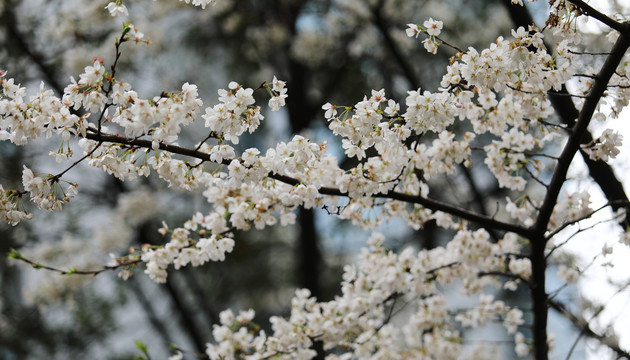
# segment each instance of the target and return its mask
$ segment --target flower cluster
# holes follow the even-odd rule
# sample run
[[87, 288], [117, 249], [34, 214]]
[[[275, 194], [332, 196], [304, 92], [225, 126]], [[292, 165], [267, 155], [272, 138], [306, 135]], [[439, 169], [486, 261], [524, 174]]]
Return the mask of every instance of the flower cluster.
[[83, 130], [86, 124], [85, 117], [81, 118], [70, 113], [68, 99], [61, 100], [53, 95], [53, 91], [44, 89], [44, 83], [41, 84], [39, 94], [31, 97], [30, 102], [25, 102], [26, 89], [14, 83], [13, 79], [6, 80], [0, 77], [3, 97], [0, 97], [0, 140], [8, 140], [17, 145], [26, 145], [30, 139], [35, 139], [45, 135], [49, 138], [52, 134], [60, 135], [63, 141], [68, 141], [71, 135], [75, 135]]
[[113, 104], [117, 106], [116, 111], [111, 118], [112, 122], [122, 127], [126, 135], [136, 137], [150, 134], [154, 141], [166, 143], [174, 142], [178, 137], [181, 128], [192, 123], [195, 119], [202, 102], [198, 97], [198, 91], [196, 86], [188, 83], [183, 84], [181, 92], [173, 93], [163, 93], [160, 97], [156, 97], [151, 100], [140, 99], [135, 91], [131, 90], [131, 85], [124, 82], [115, 82], [112, 87], [111, 99]]
[[[231, 81], [227, 90], [219, 90], [219, 104], [206, 108], [203, 118], [211, 136], [220, 140], [216, 145], [201, 143], [195, 151], [212, 161], [228, 165], [228, 172], [207, 173], [202, 162], [192, 163], [172, 157], [168, 152], [158, 151], [162, 145], [175, 142], [182, 128], [193, 121], [201, 104], [196, 86], [186, 83], [178, 93], [165, 93], [150, 100], [140, 99], [128, 83], [109, 79], [111, 92], [104, 91], [104, 66], [99, 60], [87, 67], [78, 82], [66, 88], [62, 104], [76, 108], [101, 109], [108, 98], [115, 109], [110, 119], [105, 110], [105, 119], [118, 126], [130, 137], [151, 136], [153, 153], [145, 149], [82, 139], [80, 143], [91, 165], [100, 167], [122, 179], [148, 175], [151, 167], [171, 185], [187, 189], [208, 186], [209, 201], [229, 211], [237, 228], [246, 229], [252, 220], [258, 227], [275, 223], [273, 212], [281, 214], [282, 223], [290, 223], [290, 213], [296, 206], [322, 204], [325, 200], [335, 204], [338, 200], [321, 198], [316, 192], [322, 187], [334, 187], [349, 195], [350, 202], [340, 216], [371, 226], [377, 224], [360, 215], [375, 204], [369, 197], [395, 190], [424, 196], [428, 194], [424, 182], [438, 175], [453, 173], [457, 164], [470, 165], [471, 144], [476, 138], [475, 133], [491, 132], [502, 137], [483, 147], [487, 154], [485, 162], [503, 187], [522, 190], [526, 181], [521, 170], [533, 164], [527, 171], [535, 173], [539, 167], [525, 152], [541, 146], [552, 138], [551, 133], [527, 118], [543, 118], [549, 115], [548, 101], [538, 92], [548, 89], [571, 71], [559, 71], [569, 62], [558, 57], [551, 68], [539, 33], [520, 30], [513, 33], [515, 41], [499, 40], [489, 49], [479, 53], [472, 49], [461, 55], [461, 62], [452, 63], [442, 81], [444, 88], [437, 92], [409, 91], [405, 103], [407, 111], [401, 112], [399, 104], [386, 97], [384, 90], [373, 90], [370, 96], [338, 113], [339, 105], [324, 105], [331, 130], [340, 137], [347, 156], [359, 159], [359, 164], [348, 170], [341, 170], [333, 156], [325, 155], [326, 144], [317, 145], [297, 136], [287, 144], [280, 144], [260, 157], [258, 149], [249, 149], [241, 158], [225, 140], [238, 144], [238, 138], [244, 131], [255, 132], [263, 117], [253, 97], [254, 90]], [[269, 105], [273, 110], [284, 104], [287, 93], [285, 83], [275, 77], [268, 87], [271, 95]], [[383, 212], [410, 219], [431, 217], [420, 208], [408, 211], [385, 204]], [[457, 119], [470, 121], [475, 131], [464, 134], [460, 140], [446, 129]], [[498, 62], [499, 58], [524, 57], [528, 66], [516, 71]], [[297, 179], [300, 186], [294, 187], [268, 178], [269, 174], [285, 175]], [[440, 23], [431, 20], [424, 24], [430, 37], [439, 35]], [[411, 139], [426, 133], [437, 133], [431, 145]], [[6, 89], [7, 97], [16, 97], [20, 90], [7, 81]], [[537, 89], [517, 90], [532, 81], [540, 84]], [[492, 68], [492, 77], [480, 78], [484, 68]], [[535, 56], [520, 54], [528, 47], [536, 48]], [[100, 134], [109, 134], [109, 129], [99, 124]], [[498, 101], [496, 91], [506, 92], [505, 96]], [[376, 156], [367, 156], [368, 149], [375, 149]], [[3, 100], [8, 108], [17, 101]], [[308, 199], [299, 199], [299, 194], [309, 194]], [[87, 126], [82, 125], [77, 128], [84, 133]], [[264, 194], [266, 204], [262, 204], [260, 194]], [[3, 124], [6, 130], [15, 128]]]
[[21, 221], [25, 220], [29, 220], [32, 218], [32, 214], [22, 210], [18, 210], [18, 201], [20, 197], [16, 192], [17, 191], [5, 190], [0, 184], [0, 220], [5, 222], [13, 226], [17, 225]]
[[[142, 250], [141, 259], [146, 265], [145, 273], [153, 280], [159, 283], [166, 283], [167, 275], [167, 268], [170, 264], [174, 264], [175, 270], [185, 266], [189, 263], [194, 266], [199, 266], [209, 261], [223, 261], [225, 258], [225, 253], [231, 252], [234, 246], [234, 240], [227, 236], [218, 236], [214, 234], [207, 238], [202, 238], [197, 241], [193, 241], [190, 237], [190, 231], [185, 228], [176, 228], [171, 231], [171, 239], [166, 245], [156, 248], [154, 248], [147, 244], [144, 245]], [[169, 230], [166, 225], [160, 231], [165, 234]]]
[[[221, 314], [221, 325], [214, 325], [213, 336], [216, 343], [207, 344], [207, 355], [212, 359], [233, 359], [238, 352], [250, 359], [260, 359], [272, 356], [281, 359], [310, 359], [316, 355], [313, 344], [321, 341], [334, 359], [372, 356], [376, 351], [381, 358], [397, 358], [402, 355], [414, 358], [426, 356], [454, 359], [462, 352], [460, 327], [479, 327], [489, 322], [501, 321], [511, 335], [523, 324], [522, 312], [499, 301], [493, 301], [492, 296], [482, 296], [480, 306], [456, 316], [448, 311], [445, 297], [436, 283], [446, 284], [468, 272], [468, 263], [484, 264], [490, 269], [504, 267], [504, 254], [519, 250], [519, 246], [507, 238], [496, 244], [491, 244], [485, 231], [469, 232], [459, 232], [456, 242], [462, 248], [437, 248], [416, 253], [409, 248], [397, 255], [383, 247], [383, 235], [376, 233], [369, 239], [370, 248], [363, 251], [358, 264], [344, 267], [342, 295], [329, 302], [317, 302], [307, 290], [297, 290], [292, 301], [291, 315], [288, 319], [271, 317], [272, 334], [262, 331], [254, 332], [255, 327], [252, 322], [254, 313], [251, 309], [236, 316], [228, 309]], [[398, 327], [390, 323], [390, 313], [409, 306], [408, 320]], [[487, 283], [475, 274], [468, 279], [480, 284], [468, 287], [467, 294], [481, 291]]]
[[606, 129], [599, 138], [595, 140], [591, 146], [582, 146], [582, 149], [588, 154], [590, 159], [597, 160], [607, 161], [611, 158], [616, 158], [620, 151], [619, 148], [622, 144], [623, 136], [617, 132], [610, 129]]
[[206, 108], [205, 113], [202, 117], [205, 121], [205, 126], [212, 131], [216, 132], [219, 136], [236, 144], [238, 143], [238, 138], [243, 132], [247, 130], [251, 133], [257, 129], [263, 117], [258, 106], [252, 107], [255, 102], [253, 95], [253, 89], [249, 88], [244, 88], [235, 82], [231, 82], [228, 86], [229, 90], [222, 89], [218, 91], [220, 103], [211, 108]]
[[274, 76], [272, 83], [271, 94], [272, 96], [268, 104], [272, 111], [278, 111], [281, 107], [285, 106], [285, 100], [288, 96], [287, 93], [287, 89], [284, 81], [279, 80]]
[[31, 170], [24, 165], [22, 176], [22, 182], [25, 190], [30, 193], [31, 199], [40, 209], [53, 210], [60, 210], [63, 204], [67, 203], [77, 192], [77, 184], [69, 183], [68, 187], [64, 190], [59, 183], [59, 181], [51, 177], [45, 178], [35, 176]]
[[590, 207], [590, 194], [586, 191], [581, 191], [570, 194], [564, 192], [558, 202], [555, 206], [549, 223], [548, 230], [553, 230], [565, 223], [573, 222], [587, 217], [592, 214], [592, 210]]
[[91, 66], [86, 66], [83, 73], [79, 76], [78, 83], [72, 76], [71, 83], [64, 90], [64, 95], [63, 100], [64, 104], [71, 105], [76, 110], [82, 107], [91, 112], [95, 112], [103, 108], [107, 101], [107, 97], [102, 90], [105, 71], [102, 60], [96, 59]]
[[420, 33], [425, 33], [429, 35], [428, 38], [423, 40], [422, 42], [425, 48], [429, 53], [436, 54], [439, 44], [436, 39], [436, 38], [441, 32], [443, 25], [442, 21], [437, 21], [431, 18], [423, 23], [424, 27], [416, 24], [408, 24], [406, 31], [407, 36], [412, 37], [418, 37]]

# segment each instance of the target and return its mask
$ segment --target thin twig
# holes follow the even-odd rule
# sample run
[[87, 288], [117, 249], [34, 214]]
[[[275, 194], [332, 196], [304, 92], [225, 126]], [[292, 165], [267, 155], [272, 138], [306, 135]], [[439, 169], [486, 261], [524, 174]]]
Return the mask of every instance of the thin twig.
[[17, 251], [12, 249], [10, 253], [9, 252], [9, 257], [17, 260], [22, 261], [30, 265], [36, 269], [43, 269], [58, 273], [62, 275], [91, 275], [95, 276], [103, 272], [117, 269], [121, 267], [131, 266], [137, 264], [141, 262], [141, 258], [130, 260], [125, 260], [114, 265], [106, 265], [99, 269], [89, 270], [78, 270], [73, 268], [69, 270], [64, 270], [36, 262], [24, 257]]
[[67, 168], [61, 172], [56, 175], [52, 176], [49, 180], [52, 184], [53, 183], [57, 181], [67, 172], [73, 168], [84, 160], [92, 155], [102, 144], [102, 142], [98, 142], [96, 146], [82, 157], [78, 160], [76, 161]]
[[510, 278], [521, 281], [528, 285], [530, 287], [532, 286], [531, 282], [527, 279], [524, 278], [517, 274], [498, 271], [483, 271], [485, 272], [481, 272], [477, 275], [480, 277], [485, 276], [498, 276]]
[[565, 228], [569, 226], [591, 217], [596, 213], [609, 206], [618, 205], [624, 205], [629, 206], [630, 204], [626, 201], [612, 201], [614, 202], [609, 202], [590, 212], [574, 220], [564, 223], [560, 226], [554, 230], [545, 237], [548, 240], [553, 237]]
[[569, 49], [568, 48], [568, 52], [572, 54], [581, 55], [601, 55], [606, 56], [610, 55], [610, 52], [580, 52]]
[[544, 183], [542, 180], [538, 179], [538, 177], [525, 165], [524, 164], [523, 168], [530, 176], [532, 179], [544, 187], [548, 189], [549, 185]]

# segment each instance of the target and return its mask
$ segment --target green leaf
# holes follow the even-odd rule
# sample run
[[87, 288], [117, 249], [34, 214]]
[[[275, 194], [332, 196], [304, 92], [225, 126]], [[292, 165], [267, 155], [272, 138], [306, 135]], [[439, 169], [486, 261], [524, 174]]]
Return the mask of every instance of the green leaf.
[[125, 37], [130, 31], [131, 29], [130, 24], [124, 24], [123, 30], [121, 35], [120, 40], [121, 43], [129, 40]]
[[135, 344], [138, 349], [144, 354], [148, 356], [148, 349], [146, 345], [139, 340], [135, 340]]
[[22, 260], [24, 259], [22, 255], [16, 250], [13, 248], [12, 247], [9, 251], [8, 256], [10, 258], [18, 260]]

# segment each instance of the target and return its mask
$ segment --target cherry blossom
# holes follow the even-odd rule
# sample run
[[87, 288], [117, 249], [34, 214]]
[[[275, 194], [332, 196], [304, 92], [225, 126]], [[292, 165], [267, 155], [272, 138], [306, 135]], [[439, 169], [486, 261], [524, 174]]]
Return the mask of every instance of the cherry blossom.
[[116, 2], [111, 2], [105, 7], [110, 13], [110, 15], [114, 17], [119, 16], [127, 16], [128, 14], [128, 9], [120, 0]]
[[583, 149], [588, 153], [590, 158], [594, 160], [600, 160], [607, 161], [611, 158], [615, 158], [620, 152], [619, 148], [622, 144], [623, 136], [618, 133], [610, 129], [606, 129], [598, 139], [597, 138], [592, 146], [584, 146]]

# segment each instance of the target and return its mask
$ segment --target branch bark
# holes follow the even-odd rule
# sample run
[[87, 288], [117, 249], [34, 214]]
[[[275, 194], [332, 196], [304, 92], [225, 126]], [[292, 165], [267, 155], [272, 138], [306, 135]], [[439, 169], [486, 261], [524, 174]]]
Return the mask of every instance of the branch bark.
[[[561, 187], [566, 179], [566, 172], [580, 144], [587, 144], [594, 140], [587, 128], [594, 111], [611, 77], [628, 46], [628, 39], [621, 39], [622, 35], [614, 47], [604, 66], [595, 80], [596, 84], [588, 96], [581, 113], [576, 108], [565, 87], [559, 93], [548, 93], [549, 99], [561, 120], [567, 125], [573, 128], [573, 134], [565, 147], [544, 202], [544, 206], [535, 226], [537, 236], [530, 238], [532, 242], [531, 256], [532, 266], [532, 297], [534, 312], [534, 325], [533, 329], [536, 359], [547, 359], [546, 325], [547, 321], [547, 306], [551, 305], [545, 291], [545, 276], [546, 262], [544, 258], [545, 242], [544, 233]], [[589, 170], [589, 174], [599, 186], [615, 210], [629, 201], [622, 184], [616, 177], [613, 170], [607, 163], [590, 159], [586, 153], [580, 150], [581, 155]], [[535, 23], [526, 7], [512, 6], [510, 0], [503, 0], [502, 3], [506, 8], [514, 24], [525, 27]], [[610, 23], [609, 18], [593, 9], [582, 1], [571, 1], [580, 7], [584, 13], [593, 16], [623, 33], [628, 31], [628, 24]], [[617, 352], [618, 344], [608, 342], [604, 344]], [[625, 217], [624, 226], [630, 224], [630, 213]], [[550, 45], [545, 43], [546, 49], [551, 49]]]
[[532, 264], [532, 295], [534, 318], [533, 325], [534, 355], [537, 360], [546, 360], [548, 356], [547, 333], [548, 297], [545, 291], [545, 272], [546, 268], [545, 249], [546, 240], [544, 235], [547, 230], [551, 215], [562, 187], [566, 180], [567, 172], [575, 155], [579, 150], [582, 138], [587, 132], [587, 128], [600, 100], [604, 93], [610, 80], [630, 45], [630, 38], [625, 35], [626, 31], [620, 35], [594, 82], [593, 86], [589, 92], [566, 144], [559, 158], [547, 192], [541, 206], [535, 223], [532, 229], [534, 234], [529, 238], [531, 242], [531, 252], [530, 257]]

